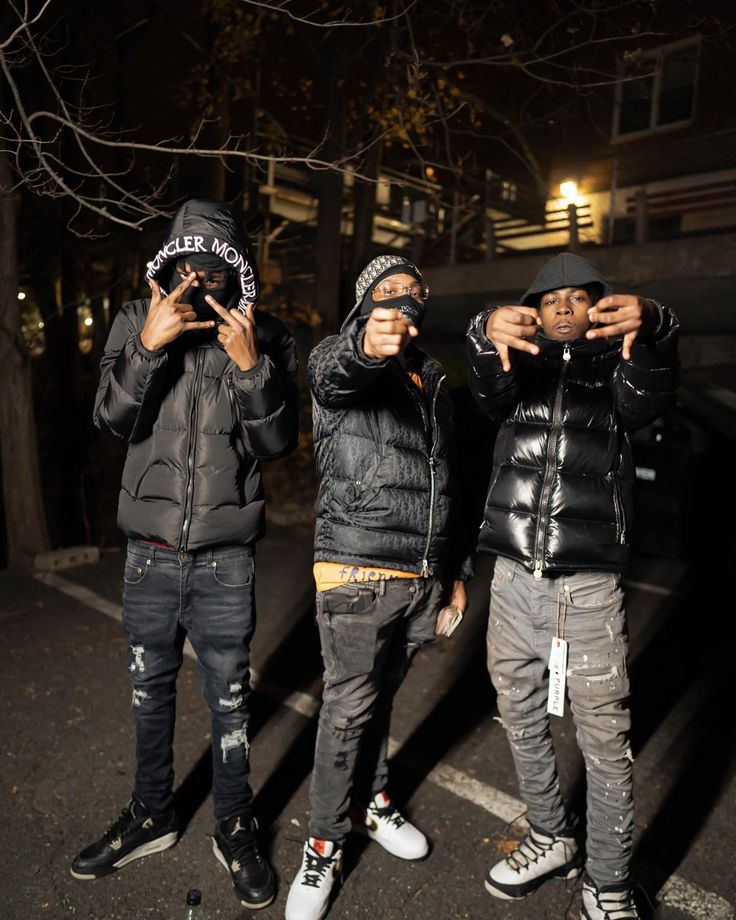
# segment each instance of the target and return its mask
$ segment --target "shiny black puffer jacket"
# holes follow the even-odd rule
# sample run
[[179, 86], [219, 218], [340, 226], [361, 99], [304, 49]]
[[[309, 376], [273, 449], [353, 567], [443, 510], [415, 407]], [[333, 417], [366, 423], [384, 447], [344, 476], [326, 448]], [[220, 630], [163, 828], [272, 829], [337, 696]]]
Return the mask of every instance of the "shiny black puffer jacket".
[[320, 480], [316, 511], [315, 560], [360, 565], [374, 565], [395, 570], [466, 578], [471, 574], [470, 562], [462, 551], [462, 540], [457, 538], [453, 483], [451, 475], [452, 429], [450, 399], [441, 384], [444, 377], [441, 366], [434, 359], [415, 348], [425, 393], [421, 394], [397, 359], [372, 360], [363, 354], [361, 343], [368, 316], [358, 316], [347, 323], [340, 335], [328, 337], [311, 352], [308, 367], [313, 406], [315, 456]]
[[[258, 460], [278, 458], [294, 449], [299, 438], [296, 383], [297, 361], [293, 338], [280, 320], [261, 311], [254, 311], [260, 357], [253, 369], [242, 373], [217, 342], [216, 332], [187, 332], [158, 352], [147, 351], [140, 338], [151, 301], [137, 300], [126, 305], [115, 318], [101, 363], [101, 377], [94, 406], [94, 424], [129, 442], [119, 499], [118, 524], [127, 536], [164, 543], [177, 549], [193, 551], [209, 546], [246, 544], [261, 537], [264, 523], [264, 497]], [[248, 247], [226, 206], [196, 201], [185, 204], [174, 219], [169, 237], [155, 261], [154, 277], [167, 286], [173, 262], [188, 251], [204, 251], [207, 246], [227, 246], [240, 278], [241, 296], [249, 301], [257, 294], [257, 278]]]
[[677, 319], [663, 308], [660, 328], [649, 340], [640, 337], [632, 347], [631, 360], [622, 360], [619, 345], [608, 345], [605, 340], [552, 341], [540, 334], [535, 339], [542, 352], [536, 357], [520, 351], [511, 351], [512, 370], [505, 374], [495, 348], [485, 335], [487, 310], [472, 319], [467, 338], [470, 362], [469, 385], [479, 405], [490, 418], [502, 422], [495, 446], [493, 467], [478, 549], [512, 558], [539, 575], [588, 569], [621, 572], [628, 562], [627, 531], [631, 521], [632, 458], [627, 432], [649, 424], [673, 403], [677, 377]]

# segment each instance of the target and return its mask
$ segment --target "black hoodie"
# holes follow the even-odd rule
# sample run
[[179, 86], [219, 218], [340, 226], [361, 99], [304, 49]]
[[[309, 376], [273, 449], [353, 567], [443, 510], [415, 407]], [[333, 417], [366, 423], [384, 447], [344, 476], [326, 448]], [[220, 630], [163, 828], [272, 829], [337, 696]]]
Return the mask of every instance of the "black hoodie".
[[[501, 424], [495, 447], [492, 473], [478, 549], [512, 558], [540, 576], [582, 570], [624, 571], [628, 560], [627, 539], [631, 521], [632, 460], [628, 432], [650, 423], [674, 403], [677, 374], [677, 318], [663, 307], [657, 331], [635, 340], [630, 361], [622, 360], [619, 343], [602, 340], [554, 341], [539, 333], [535, 340], [541, 350], [538, 356], [511, 350], [512, 371], [504, 373], [497, 351], [485, 334], [488, 309], [472, 319], [468, 333], [471, 390], [484, 412]], [[521, 300], [529, 306], [546, 290], [599, 284], [604, 295], [611, 292], [610, 285], [590, 263], [575, 254], [563, 253], [545, 264]]]
[[[296, 378], [297, 362], [293, 338], [280, 320], [260, 311], [254, 312], [260, 357], [255, 367], [243, 373], [230, 360], [212, 332], [187, 332], [158, 352], [147, 351], [139, 338], [151, 303], [148, 299], [129, 302], [115, 318], [101, 363], [101, 377], [94, 408], [94, 423], [129, 442], [119, 501], [118, 523], [127, 536], [164, 543], [177, 549], [191, 551], [217, 545], [247, 544], [262, 535], [265, 503], [258, 460], [280, 457], [294, 449], [298, 438]], [[241, 278], [241, 304], [254, 301], [258, 292], [257, 272], [243, 230], [228, 206], [214, 202], [190, 201], [176, 214], [165, 242], [148, 271], [167, 290], [176, 259], [216, 244]]]

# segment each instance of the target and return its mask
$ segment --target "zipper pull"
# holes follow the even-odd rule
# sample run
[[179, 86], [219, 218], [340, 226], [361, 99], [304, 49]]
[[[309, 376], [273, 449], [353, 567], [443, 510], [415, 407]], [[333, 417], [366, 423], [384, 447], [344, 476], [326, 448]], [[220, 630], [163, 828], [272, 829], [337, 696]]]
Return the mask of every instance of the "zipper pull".
[[536, 562], [534, 568], [533, 575], [534, 579], [539, 580], [542, 578], [542, 562]]
[[571, 350], [569, 345], [565, 344], [563, 351], [563, 361], [568, 362], [571, 360]]
[[422, 566], [421, 573], [422, 577], [429, 577], [431, 571], [427, 560], [426, 558], [422, 560]]

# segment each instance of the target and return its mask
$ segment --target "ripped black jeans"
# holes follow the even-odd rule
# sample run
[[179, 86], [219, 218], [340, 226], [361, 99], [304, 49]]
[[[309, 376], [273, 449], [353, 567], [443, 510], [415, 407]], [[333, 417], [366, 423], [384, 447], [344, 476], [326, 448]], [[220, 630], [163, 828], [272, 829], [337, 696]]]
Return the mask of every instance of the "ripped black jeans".
[[311, 813], [309, 835], [341, 844], [352, 827], [348, 811], [351, 802], [362, 808], [388, 784], [388, 744], [390, 721], [395, 695], [419, 646], [433, 639], [436, 620], [442, 602], [442, 585], [436, 578], [392, 578], [369, 585], [345, 585], [317, 594], [316, 608], [324, 665], [324, 687], [310, 791]]
[[196, 653], [204, 687], [204, 695], [211, 711], [214, 811], [217, 822], [244, 813], [251, 806], [247, 728], [249, 715], [249, 647], [255, 626], [253, 549], [249, 546], [228, 547], [183, 554], [130, 539], [125, 566], [123, 594], [123, 623], [128, 639], [128, 672], [133, 688], [132, 704], [135, 717], [137, 766], [134, 789], [135, 796], [156, 814], [168, 810], [173, 804], [173, 748], [177, 675], [182, 663], [184, 639], [188, 637]]

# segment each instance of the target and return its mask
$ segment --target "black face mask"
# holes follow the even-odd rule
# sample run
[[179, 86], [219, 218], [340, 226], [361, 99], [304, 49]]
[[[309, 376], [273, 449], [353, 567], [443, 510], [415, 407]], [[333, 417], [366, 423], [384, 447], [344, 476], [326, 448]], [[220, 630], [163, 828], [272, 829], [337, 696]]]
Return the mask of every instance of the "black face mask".
[[371, 312], [373, 308], [378, 307], [397, 310], [409, 319], [414, 326], [420, 329], [424, 320], [426, 313], [426, 304], [415, 299], [407, 294], [396, 297], [378, 301], [372, 300], [369, 312]]
[[191, 305], [197, 316], [198, 320], [220, 320], [219, 316], [205, 300], [206, 296], [211, 296], [221, 305], [229, 310], [237, 304], [238, 296], [238, 289], [237, 280], [233, 273], [229, 272], [222, 285], [216, 288], [206, 287], [200, 284], [196, 286], [190, 285], [179, 298], [179, 302]]

